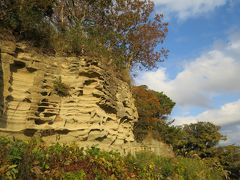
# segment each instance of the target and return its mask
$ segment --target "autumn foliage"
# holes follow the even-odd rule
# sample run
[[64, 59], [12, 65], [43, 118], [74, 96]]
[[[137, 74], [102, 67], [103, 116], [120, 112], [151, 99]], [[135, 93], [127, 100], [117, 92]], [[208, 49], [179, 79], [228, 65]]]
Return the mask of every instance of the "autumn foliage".
[[137, 106], [140, 119], [148, 119], [155, 118], [159, 119], [163, 118], [171, 113], [172, 110], [175, 105], [175, 104], [171, 99], [161, 92], [161, 93], [149, 89], [145, 86], [136, 86], [132, 88], [133, 94], [135, 98], [136, 102], [136, 106]]
[[135, 137], [138, 141], [142, 141], [147, 134], [151, 131], [156, 139], [164, 138], [165, 139], [170, 138], [164, 135], [166, 128], [168, 128], [168, 125], [166, 120], [168, 116], [171, 112], [175, 104], [170, 98], [161, 92], [161, 93], [148, 89], [147, 86], [142, 85], [144, 86], [136, 86], [132, 88], [134, 99], [135, 97], [135, 102], [139, 115], [139, 119], [137, 123], [135, 123], [134, 130]]
[[168, 32], [167, 23], [163, 21], [163, 15], [157, 14], [155, 16], [152, 14], [154, 5], [151, 0], [69, 0], [50, 1], [42, 0], [37, 1], [33, 0], [2, 0], [0, 8], [0, 26], [10, 29], [13, 33], [19, 37], [33, 41], [36, 44], [55, 51], [61, 51], [65, 53], [87, 54], [94, 50], [98, 51], [100, 49], [98, 56], [106, 54], [122, 65], [129, 67], [135, 63], [140, 63], [147, 68], [151, 68], [155, 66], [156, 62], [163, 60], [167, 55], [167, 50], [160, 47], [164, 40]]

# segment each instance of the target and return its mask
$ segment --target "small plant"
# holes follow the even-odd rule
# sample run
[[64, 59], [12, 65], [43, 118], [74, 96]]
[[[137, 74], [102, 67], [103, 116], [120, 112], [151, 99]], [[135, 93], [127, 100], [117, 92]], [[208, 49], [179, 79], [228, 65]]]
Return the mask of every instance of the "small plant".
[[69, 96], [69, 86], [68, 86], [62, 82], [62, 80], [60, 76], [59, 78], [57, 78], [54, 82], [54, 89], [58, 95], [62, 97], [67, 96]]
[[64, 174], [63, 180], [73, 179], [74, 180], [83, 180], [86, 176], [85, 172], [82, 170], [81, 170], [77, 172], [68, 172]]
[[9, 150], [9, 154], [8, 159], [15, 164], [21, 163], [20, 162], [22, 159], [24, 153], [27, 147], [27, 144], [24, 142], [19, 140], [15, 140], [11, 142], [11, 148]]

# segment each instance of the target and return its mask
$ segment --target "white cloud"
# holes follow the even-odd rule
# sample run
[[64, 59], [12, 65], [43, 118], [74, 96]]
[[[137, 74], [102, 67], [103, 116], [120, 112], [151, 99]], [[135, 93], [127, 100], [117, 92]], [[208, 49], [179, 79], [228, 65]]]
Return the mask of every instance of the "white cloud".
[[240, 138], [239, 140], [240, 134], [240, 122], [237, 122], [239, 123], [228, 125], [230, 126], [223, 127], [221, 131], [222, 134], [227, 136], [227, 141], [222, 141], [221, 140], [220, 145], [224, 145], [233, 144], [240, 145]]
[[228, 103], [224, 105], [219, 109], [214, 109], [206, 111], [195, 116], [176, 117], [175, 116], [176, 121], [176, 125], [180, 125], [185, 124], [195, 123], [200, 121], [211, 122], [217, 125], [224, 126], [226, 125], [239, 123], [240, 125], [240, 99], [234, 102]]
[[136, 78], [136, 84], [144, 84], [148, 86], [148, 87], [157, 91], [163, 91], [175, 101], [178, 105], [187, 107], [196, 106], [207, 107], [211, 104], [213, 97], [226, 94], [236, 93], [240, 94], [240, 36], [236, 36], [223, 46], [214, 48], [208, 52], [203, 53], [201, 56], [194, 59], [184, 66], [183, 70], [176, 75], [175, 79], [169, 79], [165, 69], [159, 69], [153, 72], [147, 72], [141, 73], [141, 78], [140, 76]]
[[212, 11], [216, 8], [225, 4], [226, 4], [227, 0], [153, 0], [157, 7], [158, 8], [165, 13], [170, 14], [175, 14], [176, 17], [182, 20], [190, 17], [202, 15]]

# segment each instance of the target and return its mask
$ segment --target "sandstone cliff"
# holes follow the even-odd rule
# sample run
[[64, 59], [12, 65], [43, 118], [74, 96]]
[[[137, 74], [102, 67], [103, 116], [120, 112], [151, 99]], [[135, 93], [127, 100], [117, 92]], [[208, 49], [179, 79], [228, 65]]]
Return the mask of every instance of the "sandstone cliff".
[[[0, 134], [15, 134], [16, 136], [29, 137], [39, 134], [49, 142], [53, 142], [57, 141], [64, 142], [82, 142], [93, 143], [99, 142], [106, 145], [121, 145], [135, 140], [132, 131], [134, 122], [137, 121], [138, 116], [128, 84], [117, 78], [109, 71], [109, 67], [105, 66], [98, 58], [80, 57], [54, 57], [38, 53], [32, 49], [25, 43], [17, 43], [5, 40], [0, 43], [1, 52], [0, 61], [0, 89], [1, 87], [0, 102]], [[68, 87], [68, 95], [62, 95], [57, 92], [55, 86], [58, 81]]]
[[29, 139], [35, 136], [40, 137], [47, 143], [76, 143], [84, 147], [88, 146], [97, 145], [101, 148], [107, 150], [115, 149], [122, 153], [134, 153], [138, 151], [145, 150], [152, 151], [159, 155], [172, 157], [174, 154], [169, 146], [161, 142], [150, 140], [148, 138], [141, 144], [135, 142], [133, 132], [133, 125], [138, 119], [138, 115], [129, 85], [125, 82], [119, 79], [107, 62], [103, 62], [103, 58], [79, 57], [72, 57], [52, 56], [39, 52], [25, 42], [16, 42], [11, 37], [10, 40], [0, 40], [0, 136], [6, 136], [24, 139]]

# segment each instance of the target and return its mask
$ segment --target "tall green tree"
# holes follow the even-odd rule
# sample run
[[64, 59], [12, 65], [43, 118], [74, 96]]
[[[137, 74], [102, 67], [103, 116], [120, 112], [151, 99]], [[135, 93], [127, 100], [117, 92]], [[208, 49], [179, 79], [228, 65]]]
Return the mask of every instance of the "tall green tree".
[[197, 123], [190, 124], [188, 125], [184, 125], [182, 129], [183, 133], [182, 139], [175, 146], [176, 151], [180, 154], [186, 156], [190, 156], [194, 154], [196, 154], [201, 157], [203, 158], [208, 157], [213, 157], [214, 155], [215, 149], [220, 140], [224, 140], [227, 138], [221, 134], [220, 131], [220, 126], [217, 126], [209, 122], [199, 122]]

